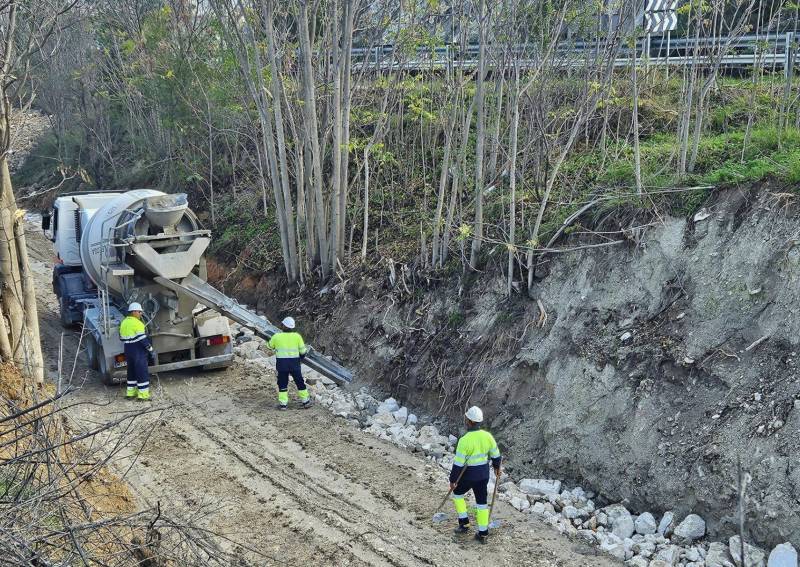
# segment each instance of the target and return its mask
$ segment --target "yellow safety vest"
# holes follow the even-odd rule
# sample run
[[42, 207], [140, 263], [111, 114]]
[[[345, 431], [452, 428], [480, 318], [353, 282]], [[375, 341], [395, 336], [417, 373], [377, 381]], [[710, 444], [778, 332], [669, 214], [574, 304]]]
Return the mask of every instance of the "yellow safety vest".
[[471, 467], [474, 466], [487, 465], [489, 460], [500, 457], [500, 453], [495, 440], [489, 432], [480, 429], [467, 432], [464, 436], [459, 439], [456, 450], [454, 460], [454, 465]]
[[145, 324], [139, 319], [133, 316], [126, 316], [121, 323], [120, 326], [119, 332], [121, 340], [124, 344], [131, 344], [147, 339]]
[[298, 358], [302, 355], [306, 354], [308, 350], [304, 343], [302, 336], [296, 332], [278, 332], [268, 341], [268, 347], [276, 353], [276, 358]]

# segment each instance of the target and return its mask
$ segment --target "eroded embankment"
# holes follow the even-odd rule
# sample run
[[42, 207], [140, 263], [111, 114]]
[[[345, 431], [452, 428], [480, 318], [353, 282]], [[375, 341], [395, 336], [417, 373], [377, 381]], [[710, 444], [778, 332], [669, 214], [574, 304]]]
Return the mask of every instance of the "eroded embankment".
[[245, 278], [227, 290], [274, 316], [288, 311], [301, 320], [317, 346], [328, 350], [359, 370], [362, 381], [377, 383], [406, 403], [434, 412], [461, 408], [468, 397], [496, 416], [491, 423], [506, 449], [517, 476], [550, 476], [590, 487], [610, 500], [628, 500], [633, 510], [695, 512], [707, 519], [711, 537], [735, 534], [737, 458], [752, 477], [747, 508], [747, 530], [755, 542], [768, 546], [787, 540], [800, 546], [800, 469], [799, 465], [800, 387], [796, 378], [796, 353], [800, 339], [800, 251], [797, 198], [760, 188], [721, 191], [697, 219], [668, 218], [629, 244], [552, 256], [534, 291], [548, 314], [542, 322], [536, 301], [516, 297], [505, 299], [503, 281], [491, 277], [429, 279], [410, 271], [405, 285], [374, 276], [388, 271], [383, 263], [320, 292], [292, 298], [275, 278]]

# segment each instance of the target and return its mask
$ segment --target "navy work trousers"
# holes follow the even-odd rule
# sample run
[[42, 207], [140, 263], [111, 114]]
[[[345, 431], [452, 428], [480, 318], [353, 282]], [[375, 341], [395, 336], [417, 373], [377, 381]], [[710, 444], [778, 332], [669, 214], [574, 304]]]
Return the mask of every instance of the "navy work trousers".
[[137, 387], [141, 390], [149, 388], [148, 353], [142, 342], [125, 344], [124, 351], [127, 364], [127, 387], [132, 388]]
[[284, 392], [288, 390], [289, 379], [290, 375], [294, 380], [298, 391], [305, 390], [306, 386], [302, 376], [300, 358], [276, 358], [277, 383], [279, 391]]
[[458, 496], [462, 496], [472, 489], [475, 499], [477, 505], [487, 505], [488, 489], [488, 479], [474, 481], [466, 480], [462, 478], [452, 493]]

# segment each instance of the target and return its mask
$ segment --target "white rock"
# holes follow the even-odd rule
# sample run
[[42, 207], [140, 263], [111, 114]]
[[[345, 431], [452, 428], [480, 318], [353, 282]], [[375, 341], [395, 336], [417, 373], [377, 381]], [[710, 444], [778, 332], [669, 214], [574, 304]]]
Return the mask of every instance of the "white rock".
[[629, 341], [632, 337], [632, 333], [628, 331], [629, 332], [625, 332], [620, 338], [620, 341], [624, 343], [625, 342]]
[[[576, 531], [579, 538], [587, 543], [591, 544], [595, 544], [597, 540], [595, 534], [592, 530], [586, 529], [580, 529]], [[647, 567], [646, 561], [643, 567]]]
[[384, 401], [379, 405], [377, 409], [377, 413], [392, 413], [400, 409], [400, 405], [395, 399], [390, 397]]
[[519, 483], [519, 487], [524, 493], [534, 495], [559, 495], [561, 484], [560, 480], [532, 479], [526, 479], [521, 480]]
[[792, 544], [787, 542], [776, 546], [772, 551], [769, 556], [767, 567], [798, 567], [798, 554]]
[[674, 529], [674, 513], [668, 510], [663, 516], [660, 522], [659, 521], [657, 532], [662, 536], [667, 537], [671, 535]]
[[756, 546], [752, 546], [746, 543], [744, 544], [745, 554], [744, 563], [742, 562], [741, 553], [741, 541], [739, 536], [732, 536], [729, 540], [729, 552], [733, 558], [734, 564], [738, 567], [764, 567], [765, 563], [765, 552]]
[[518, 496], [513, 496], [510, 501], [510, 504], [519, 511], [521, 512], [530, 508], [530, 503], [527, 498], [522, 497]]
[[563, 508], [561, 513], [565, 518], [570, 519], [574, 519], [579, 517], [580, 513], [578, 509], [573, 506], [569, 505]]
[[649, 558], [655, 553], [656, 548], [655, 544], [647, 541], [638, 542], [633, 544], [632, 549], [635, 553], [644, 557]]
[[710, 544], [705, 557], [705, 562], [707, 567], [734, 567], [732, 559], [729, 554], [728, 546], [720, 542], [714, 542]]
[[601, 511], [596, 514], [595, 517], [599, 526], [606, 527], [609, 525], [609, 521], [608, 516], [606, 513]]
[[457, 437], [453, 435], [449, 435], [448, 437], [448, 441], [449, 445], [456, 446], [458, 441], [458, 439]]
[[703, 558], [698, 548], [692, 547], [686, 550], [684, 554], [684, 559], [690, 562], [700, 562]]
[[636, 556], [626, 562], [626, 565], [633, 567], [648, 567], [649, 561], [645, 558], [640, 556]]
[[657, 526], [655, 519], [652, 514], [648, 512], [645, 512], [636, 518], [634, 525], [636, 533], [644, 535], [649, 534], [653, 534], [656, 532]]
[[600, 549], [612, 556], [620, 560], [625, 560], [625, 548], [622, 539], [613, 534], [603, 534], [600, 543]]
[[656, 553], [655, 559], [663, 561], [666, 564], [672, 566], [677, 565], [680, 557], [680, 548], [675, 545], [669, 545]]
[[386, 413], [376, 413], [368, 418], [367, 423], [371, 425], [385, 426], [390, 426], [396, 424], [396, 422], [392, 414]]
[[401, 407], [401, 408], [392, 413], [395, 419], [398, 423], [405, 424], [408, 417], [408, 409], [405, 407]]
[[416, 415], [412, 413], [408, 414], [406, 423], [412, 425], [417, 423], [418, 419]]
[[630, 538], [634, 532], [634, 522], [630, 513], [621, 503], [606, 507], [604, 510], [608, 517], [611, 524], [612, 532], [621, 539]]
[[705, 535], [706, 527], [705, 521], [698, 515], [694, 514], [690, 514], [674, 529], [674, 535], [682, 540], [687, 540], [691, 542], [700, 539]]

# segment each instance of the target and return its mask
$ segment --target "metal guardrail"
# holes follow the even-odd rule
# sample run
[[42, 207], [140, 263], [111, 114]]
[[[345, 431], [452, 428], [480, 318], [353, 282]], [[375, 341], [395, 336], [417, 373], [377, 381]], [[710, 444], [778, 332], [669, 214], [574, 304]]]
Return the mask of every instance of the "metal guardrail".
[[[798, 48], [798, 36], [791, 32], [781, 34], [745, 35], [732, 38], [670, 38], [658, 37], [642, 38], [631, 48], [620, 48], [614, 65], [619, 67], [629, 66], [635, 55], [639, 60], [646, 59], [651, 66], [682, 66], [692, 63], [697, 50], [699, 65], [706, 65], [709, 59], [721, 57], [721, 66], [746, 68], [760, 62], [769, 67], [785, 69], [793, 63], [793, 54]], [[413, 71], [445, 69], [449, 67], [460, 68], [472, 68], [477, 67], [479, 44], [469, 44], [463, 51], [459, 46], [445, 45], [418, 48], [414, 50], [413, 58], [404, 60], [399, 56], [394, 45], [385, 45], [368, 48], [354, 48], [352, 52], [354, 68], [363, 70], [384, 71]], [[560, 57], [564, 66], [576, 66], [587, 63], [605, 49], [605, 44], [595, 41], [568, 41], [564, 40], [555, 47], [556, 58]], [[529, 68], [537, 63], [537, 47], [530, 44], [518, 44], [513, 50], [521, 59], [521, 68]], [[487, 46], [487, 57], [498, 58], [506, 48], [495, 46]], [[724, 47], [728, 52], [720, 56], [718, 50]]]

